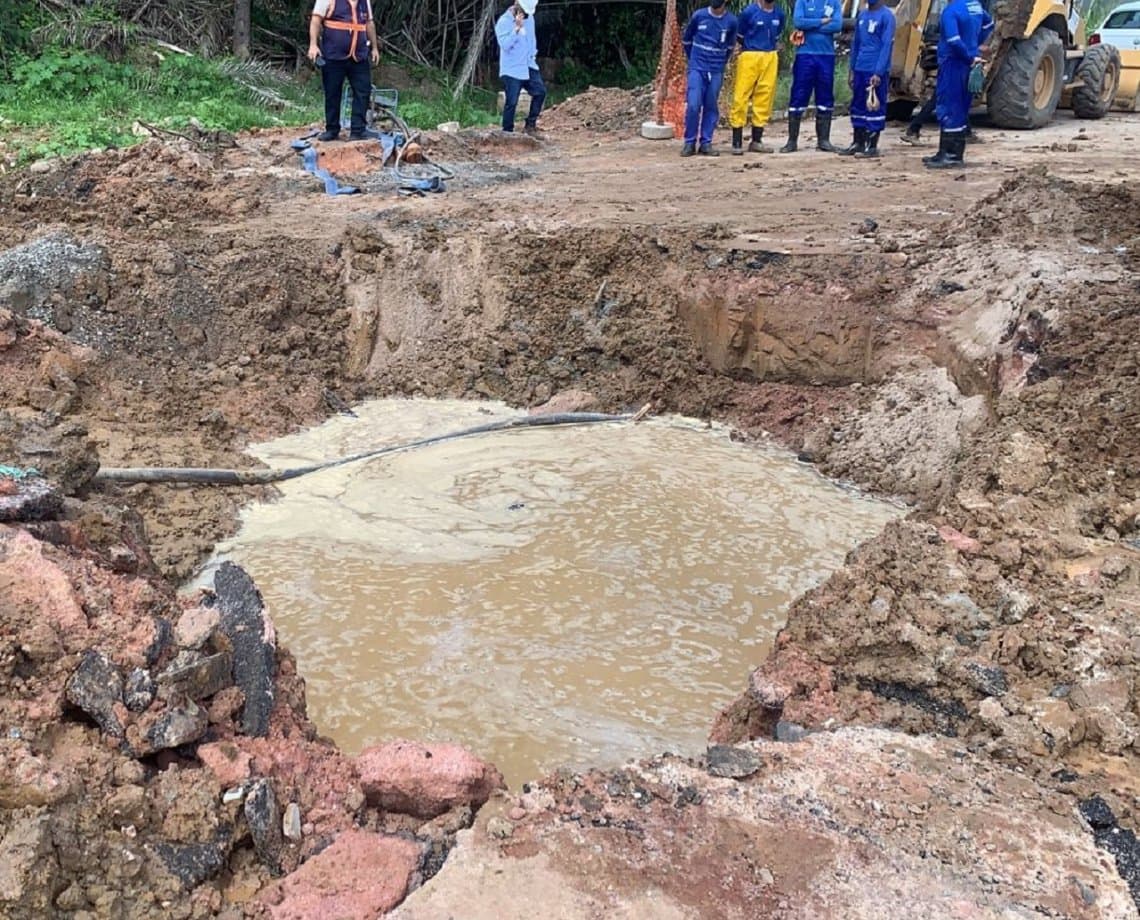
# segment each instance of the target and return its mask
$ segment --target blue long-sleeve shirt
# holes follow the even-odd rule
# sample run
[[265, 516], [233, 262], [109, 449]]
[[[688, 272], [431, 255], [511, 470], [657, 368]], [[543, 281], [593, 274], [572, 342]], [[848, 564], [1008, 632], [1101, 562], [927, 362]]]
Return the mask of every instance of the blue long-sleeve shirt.
[[[797, 54], [835, 55], [833, 36], [842, 29], [842, 12], [839, 0], [796, 0], [793, 13], [793, 28], [804, 32], [805, 42], [799, 47]], [[823, 24], [823, 18], [830, 18], [829, 23]]]
[[882, 75], [889, 74], [895, 28], [895, 21], [893, 13], [881, 4], [874, 9], [868, 8], [860, 11], [856, 19], [855, 30], [851, 48], [852, 71]]
[[496, 22], [495, 31], [500, 50], [500, 76], [508, 76], [518, 79], [525, 80], [529, 78], [529, 70], [533, 68], [537, 69], [537, 47], [533, 16], [528, 16], [524, 19], [522, 32], [516, 32], [512, 5]]
[[719, 16], [714, 15], [707, 6], [695, 11], [686, 26], [682, 36], [682, 44], [687, 57], [689, 70], [701, 72], [722, 72], [736, 44], [738, 23], [735, 15], [726, 10]]
[[988, 10], [979, 0], [968, 0], [968, 7], [972, 15], [980, 19], [979, 45], [984, 45], [988, 40], [992, 34], [995, 28], [995, 23]]
[[969, 66], [978, 55], [979, 48], [983, 38], [983, 31], [987, 30], [986, 35], [993, 31], [993, 23], [978, 0], [950, 0], [940, 17], [940, 36], [938, 46], [938, 60], [940, 64], [950, 61], [955, 61]]
[[738, 36], [742, 51], [754, 51], [771, 52], [777, 50], [777, 46], [786, 22], [786, 15], [780, 7], [776, 6], [770, 11], [764, 10], [758, 3], [754, 2], [743, 9], [738, 18]]

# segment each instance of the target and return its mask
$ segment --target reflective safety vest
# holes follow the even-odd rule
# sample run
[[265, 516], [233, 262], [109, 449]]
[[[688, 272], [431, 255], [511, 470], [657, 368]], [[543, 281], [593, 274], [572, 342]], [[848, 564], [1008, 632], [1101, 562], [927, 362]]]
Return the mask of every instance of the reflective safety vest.
[[367, 36], [367, 24], [370, 18], [370, 0], [330, 0], [322, 23], [321, 52], [325, 59], [334, 61], [351, 59], [358, 61], [368, 60], [369, 44]]

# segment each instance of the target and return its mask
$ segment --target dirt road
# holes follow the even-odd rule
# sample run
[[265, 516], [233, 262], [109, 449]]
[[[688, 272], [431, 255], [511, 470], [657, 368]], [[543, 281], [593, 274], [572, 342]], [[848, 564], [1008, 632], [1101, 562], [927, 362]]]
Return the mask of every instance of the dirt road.
[[[874, 163], [815, 153], [680, 160], [677, 145], [583, 127], [573, 108], [550, 114], [548, 139], [503, 138], [491, 132], [429, 137], [428, 150], [458, 171], [445, 193], [399, 198], [363, 145], [328, 145], [322, 163], [369, 194], [334, 198], [300, 169], [283, 133], [260, 133], [227, 145], [173, 141], [48, 163], [0, 180], [0, 462], [42, 468], [67, 496], [0, 527], [3, 753], [0, 759], [0, 898], [10, 916], [369, 916], [400, 903], [406, 917], [444, 917], [457, 903], [482, 916], [641, 917], [875, 917], [884, 915], [1124, 917], [1136, 915], [1140, 632], [1140, 373], [1137, 362], [1140, 217], [1135, 116], [1079, 124], [1065, 116], [1037, 133], [984, 131], [964, 170], [931, 173], [889, 132]], [[341, 403], [376, 395], [485, 396], [533, 407], [571, 389], [607, 410], [643, 405], [726, 419], [747, 437], [779, 439], [831, 474], [910, 501], [916, 511], [852, 554], [843, 570], [794, 605], [776, 649], [711, 729], [718, 744], [701, 763], [664, 758], [609, 774], [555, 775], [470, 814], [495, 788], [493, 769], [450, 750], [465, 777], [462, 794], [438, 789], [430, 807], [405, 791], [439, 778], [403, 747], [352, 760], [323, 744], [305, 716], [303, 682], [263, 625], [261, 646], [241, 646], [228, 616], [255, 616], [250, 593], [177, 600], [172, 587], [225, 532], [246, 493], [146, 486], [102, 490], [90, 482], [96, 464], [248, 466], [244, 444], [319, 420]], [[273, 702], [263, 726], [249, 703], [263, 690]]]

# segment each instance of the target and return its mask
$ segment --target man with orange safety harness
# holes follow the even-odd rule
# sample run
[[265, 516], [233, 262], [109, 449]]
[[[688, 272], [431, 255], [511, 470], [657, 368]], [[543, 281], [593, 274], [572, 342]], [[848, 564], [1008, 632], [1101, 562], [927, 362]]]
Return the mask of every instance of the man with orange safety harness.
[[309, 28], [310, 43], [307, 57], [321, 68], [325, 102], [325, 131], [317, 137], [322, 141], [338, 140], [340, 134], [341, 96], [346, 78], [353, 92], [349, 140], [365, 139], [365, 118], [371, 95], [371, 65], [379, 62], [378, 42], [369, 0], [315, 0]]

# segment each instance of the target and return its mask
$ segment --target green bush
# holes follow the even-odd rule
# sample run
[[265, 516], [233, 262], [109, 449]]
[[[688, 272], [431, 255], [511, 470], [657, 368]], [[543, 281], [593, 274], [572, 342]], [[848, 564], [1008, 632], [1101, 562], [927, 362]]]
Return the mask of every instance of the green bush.
[[53, 49], [35, 58], [21, 58], [12, 68], [12, 80], [18, 94], [28, 102], [50, 95], [61, 100], [81, 100], [89, 95], [123, 79], [123, 66], [112, 64], [100, 56], [83, 51]]
[[562, 95], [580, 91], [592, 85], [632, 88], [651, 82], [655, 74], [660, 53], [663, 18], [658, 6], [629, 3], [625, 4], [577, 4], [564, 7], [560, 21], [561, 40], [556, 49], [557, 56], [565, 61], [558, 75], [558, 87]]
[[249, 127], [308, 123], [321, 108], [319, 91], [313, 86], [299, 87], [265, 65], [227, 60], [218, 61], [177, 54], [140, 54], [135, 61], [112, 62], [99, 55], [82, 50], [53, 47], [33, 58], [22, 54], [11, 62], [12, 81], [0, 83], [0, 116], [16, 127], [13, 131], [21, 136], [22, 160], [69, 153], [89, 148], [124, 145], [138, 141], [130, 130], [134, 121], [153, 123], [175, 130], [194, 119], [208, 129], [242, 130]]
[[33, 0], [3, 0], [7, 9], [0, 17], [0, 72], [7, 78], [11, 79], [12, 65], [30, 49], [32, 32], [43, 23], [43, 12]]

